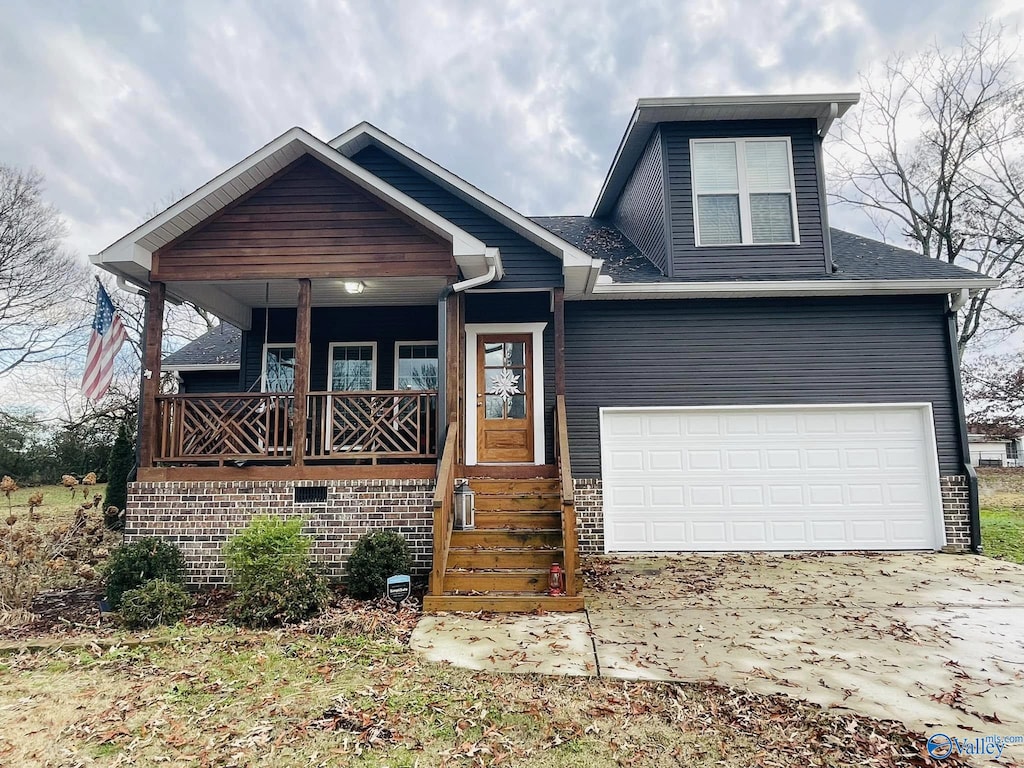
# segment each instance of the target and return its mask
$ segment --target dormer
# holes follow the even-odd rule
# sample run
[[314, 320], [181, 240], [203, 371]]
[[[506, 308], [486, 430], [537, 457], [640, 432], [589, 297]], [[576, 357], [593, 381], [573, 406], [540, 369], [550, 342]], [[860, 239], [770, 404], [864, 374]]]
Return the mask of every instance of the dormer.
[[639, 99], [591, 216], [608, 220], [624, 234], [667, 276], [679, 280], [751, 279], [813, 277], [831, 273], [832, 265], [821, 144], [834, 120], [842, 116], [860, 97], [854, 93], [788, 96], [743, 96]]

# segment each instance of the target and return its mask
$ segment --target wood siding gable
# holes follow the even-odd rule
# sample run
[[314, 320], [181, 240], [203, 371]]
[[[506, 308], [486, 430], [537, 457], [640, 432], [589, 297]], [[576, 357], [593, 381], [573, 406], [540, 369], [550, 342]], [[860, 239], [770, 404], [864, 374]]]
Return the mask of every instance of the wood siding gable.
[[666, 193], [662, 137], [660, 128], [656, 128], [653, 133], [642, 156], [638, 162], [617, 201], [611, 215], [611, 222], [665, 274], [669, 274], [670, 263], [668, 257], [666, 225]]
[[283, 170], [270, 181], [229, 206], [214, 217], [155, 254], [152, 279], [157, 281], [289, 278], [299, 276], [317, 278], [425, 276], [455, 277], [457, 273], [450, 244], [349, 180], [310, 157], [302, 158]]

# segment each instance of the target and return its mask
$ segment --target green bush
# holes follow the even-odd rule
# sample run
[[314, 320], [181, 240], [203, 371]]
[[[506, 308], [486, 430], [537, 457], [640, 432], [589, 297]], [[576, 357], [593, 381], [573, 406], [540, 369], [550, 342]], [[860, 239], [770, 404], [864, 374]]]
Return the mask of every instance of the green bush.
[[133, 543], [117, 547], [112, 551], [105, 568], [105, 573], [107, 585], [106, 596], [112, 608], [117, 609], [124, 593], [142, 586], [151, 580], [158, 579], [179, 584], [183, 582], [184, 559], [180, 550], [175, 546], [154, 537], [145, 537]]
[[326, 578], [309, 556], [310, 539], [301, 534], [302, 520], [263, 517], [254, 519], [248, 526], [225, 545], [224, 554], [237, 595], [229, 607], [229, 617], [236, 623], [256, 628], [302, 621], [322, 611], [330, 599]]
[[412, 566], [412, 557], [405, 539], [396, 531], [381, 531], [363, 535], [357, 542], [347, 562], [348, 588], [349, 594], [358, 599], [373, 599], [384, 595], [387, 578], [393, 575], [410, 573]]
[[191, 604], [191, 598], [181, 585], [161, 579], [153, 579], [139, 588], [128, 590], [121, 595], [120, 615], [124, 624], [130, 628], [151, 628], [159, 625], [176, 623], [184, 617]]
[[[122, 423], [112, 447], [107, 465], [107, 474], [108, 482], [104, 503], [104, 508], [114, 507], [121, 512], [125, 510], [127, 499], [127, 484], [135, 468], [135, 451], [126, 425]], [[124, 515], [105, 515], [105, 521], [112, 530], [124, 530]]]

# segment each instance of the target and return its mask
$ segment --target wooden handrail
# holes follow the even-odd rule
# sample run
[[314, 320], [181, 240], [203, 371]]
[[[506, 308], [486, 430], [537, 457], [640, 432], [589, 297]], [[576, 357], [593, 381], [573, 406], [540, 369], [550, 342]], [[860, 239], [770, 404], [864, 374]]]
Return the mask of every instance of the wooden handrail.
[[578, 592], [577, 578], [578, 550], [576, 525], [575, 498], [569, 448], [565, 396], [557, 394], [555, 420], [556, 443], [555, 448], [560, 480], [562, 531], [564, 554], [564, 568], [566, 575], [566, 596], [576, 596]]
[[438, 469], [433, 504], [433, 559], [430, 589], [431, 595], [444, 595], [444, 577], [447, 567], [447, 560], [454, 523], [454, 498], [455, 458], [458, 430], [458, 422], [449, 423]]

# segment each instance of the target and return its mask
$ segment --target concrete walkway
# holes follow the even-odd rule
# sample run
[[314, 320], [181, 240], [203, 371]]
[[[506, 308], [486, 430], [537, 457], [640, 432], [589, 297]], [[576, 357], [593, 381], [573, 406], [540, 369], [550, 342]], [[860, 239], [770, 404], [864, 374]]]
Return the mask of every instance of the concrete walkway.
[[[423, 657], [470, 668], [519, 673], [604, 676], [637, 680], [710, 681], [765, 693], [783, 693], [829, 707], [840, 707], [877, 718], [896, 719], [923, 733], [1024, 735], [1024, 567], [976, 556], [925, 554], [798, 556], [731, 555], [595, 559], [587, 593], [588, 613], [481, 617], [454, 614], [423, 617], [411, 641]], [[1007, 747], [1006, 757], [1024, 762], [1024, 744]]]

